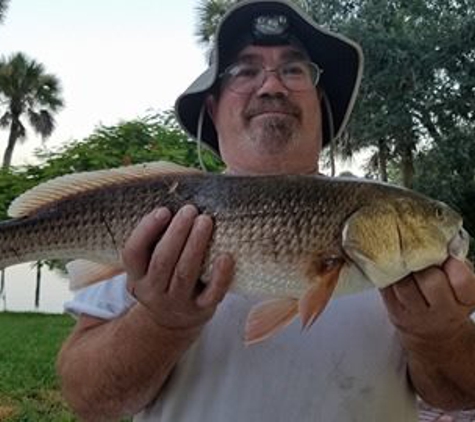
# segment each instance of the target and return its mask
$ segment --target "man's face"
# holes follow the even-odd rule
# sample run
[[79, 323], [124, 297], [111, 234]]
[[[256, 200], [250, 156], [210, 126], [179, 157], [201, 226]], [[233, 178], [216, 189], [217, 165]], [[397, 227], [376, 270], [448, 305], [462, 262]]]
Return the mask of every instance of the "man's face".
[[[224, 81], [221, 87], [219, 99], [208, 97], [208, 107], [218, 133], [221, 155], [230, 173], [271, 174], [280, 174], [287, 173], [294, 174], [315, 172], [317, 168], [317, 160], [321, 145], [321, 116], [320, 99], [316, 89], [312, 88], [304, 91], [291, 91], [284, 85], [275, 72], [267, 73], [264, 83], [249, 93], [235, 93]], [[275, 69], [290, 60], [305, 58], [294, 46], [248, 46], [242, 50], [237, 59], [246, 63], [257, 63], [268, 69]]]

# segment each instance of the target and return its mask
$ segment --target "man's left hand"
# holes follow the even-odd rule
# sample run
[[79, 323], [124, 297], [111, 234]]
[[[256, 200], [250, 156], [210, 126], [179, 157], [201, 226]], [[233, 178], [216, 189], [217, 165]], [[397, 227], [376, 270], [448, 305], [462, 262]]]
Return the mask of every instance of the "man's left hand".
[[404, 341], [416, 341], [429, 342], [442, 340], [446, 341], [460, 333], [470, 320], [470, 315], [475, 309], [475, 275], [467, 264], [450, 257], [441, 268], [433, 267], [417, 272], [390, 286], [381, 290], [391, 320], [401, 333]]

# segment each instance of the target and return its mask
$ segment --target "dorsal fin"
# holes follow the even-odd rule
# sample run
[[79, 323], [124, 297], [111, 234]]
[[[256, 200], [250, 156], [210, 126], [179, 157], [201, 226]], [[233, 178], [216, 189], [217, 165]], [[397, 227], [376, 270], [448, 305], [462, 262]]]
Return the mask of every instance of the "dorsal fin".
[[53, 179], [39, 185], [27, 191], [15, 199], [11, 204], [8, 210], [8, 214], [13, 218], [18, 218], [28, 216], [46, 204], [77, 194], [101, 187], [110, 186], [119, 183], [135, 180], [140, 180], [154, 176], [180, 174], [197, 174], [202, 173], [200, 170], [186, 167], [166, 161], [158, 161], [117, 168], [87, 172], [70, 174]]

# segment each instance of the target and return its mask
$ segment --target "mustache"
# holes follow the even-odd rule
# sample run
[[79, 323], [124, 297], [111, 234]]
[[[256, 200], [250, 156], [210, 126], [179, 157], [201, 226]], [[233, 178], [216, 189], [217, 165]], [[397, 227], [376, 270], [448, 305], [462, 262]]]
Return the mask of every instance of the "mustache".
[[256, 99], [250, 102], [248, 106], [244, 112], [244, 116], [246, 119], [250, 119], [255, 116], [263, 113], [272, 112], [277, 112], [289, 114], [294, 116], [300, 118], [301, 114], [301, 110], [298, 106], [294, 104], [285, 97], [269, 97], [265, 98]]

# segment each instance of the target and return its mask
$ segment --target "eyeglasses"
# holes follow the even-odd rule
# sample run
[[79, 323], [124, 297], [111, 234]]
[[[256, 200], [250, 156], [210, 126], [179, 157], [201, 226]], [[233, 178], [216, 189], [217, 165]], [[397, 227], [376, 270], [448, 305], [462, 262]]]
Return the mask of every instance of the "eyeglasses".
[[295, 60], [284, 63], [273, 69], [267, 69], [261, 63], [243, 62], [237, 62], [228, 67], [220, 76], [223, 81], [223, 86], [239, 94], [247, 94], [259, 89], [264, 83], [268, 73], [275, 73], [283, 85], [290, 91], [306, 91], [315, 88], [318, 83], [323, 70], [316, 64], [309, 61], [299, 60]]

